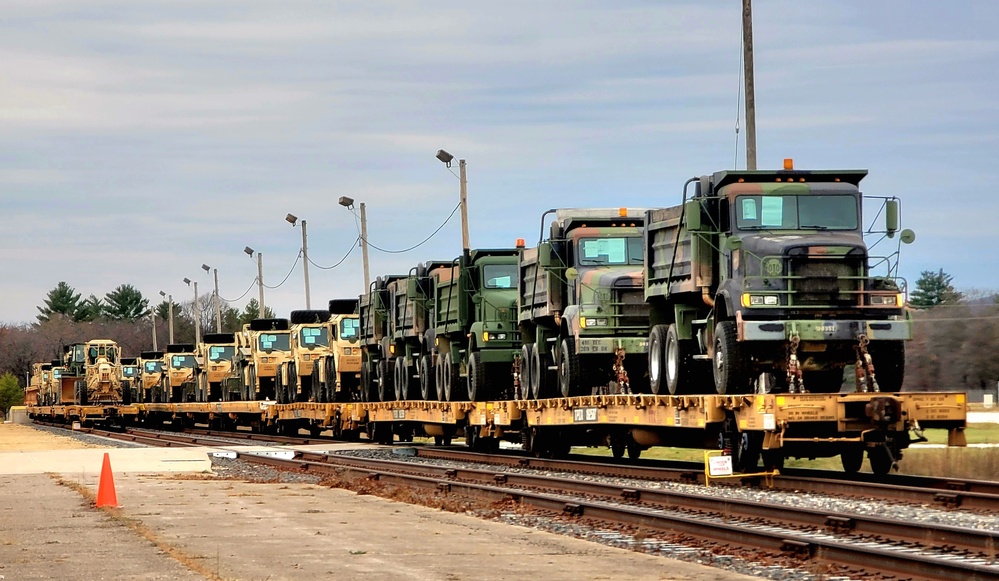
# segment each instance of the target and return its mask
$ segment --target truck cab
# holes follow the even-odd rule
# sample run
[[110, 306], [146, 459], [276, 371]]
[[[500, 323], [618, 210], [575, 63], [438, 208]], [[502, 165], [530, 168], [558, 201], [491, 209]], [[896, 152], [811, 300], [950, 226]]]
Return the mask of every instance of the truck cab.
[[160, 401], [160, 391], [162, 384], [164, 360], [162, 351], [142, 351], [137, 361], [138, 373], [138, 392], [137, 402], [152, 403]]
[[205, 335], [202, 342], [197, 347], [197, 356], [196, 381], [198, 396], [198, 401], [211, 402], [238, 400], [240, 396], [241, 378], [237, 375], [235, 360], [237, 353], [236, 339], [234, 333], [210, 333]]
[[198, 366], [194, 344], [169, 344], [163, 359], [162, 391], [167, 401], [175, 403], [196, 401], [195, 378], [195, 372]]
[[244, 388], [243, 396], [246, 401], [263, 399], [276, 400], [280, 366], [291, 358], [291, 344], [289, 319], [255, 319], [244, 326], [237, 340], [240, 352], [237, 361]]

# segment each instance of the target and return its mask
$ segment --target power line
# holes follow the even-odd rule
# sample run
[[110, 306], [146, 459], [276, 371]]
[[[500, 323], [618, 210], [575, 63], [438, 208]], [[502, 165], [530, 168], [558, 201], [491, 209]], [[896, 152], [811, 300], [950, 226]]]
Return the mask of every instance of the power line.
[[234, 303], [239, 301], [246, 296], [257, 282], [258, 279], [255, 277], [247, 289], [239, 298], [230, 300], [231, 299], [226, 299], [220, 296], [219, 295], [220, 300], [230, 303]]
[[269, 286], [265, 284], [263, 286], [268, 289], [276, 289], [280, 287], [289, 279], [302, 255], [301, 248], [291, 268], [286, 276], [282, 281], [282, 282], [275, 286]]
[[324, 270], [330, 270], [335, 268], [341, 265], [353, 251], [357, 244], [361, 239], [359, 235], [351, 244], [351, 245], [347, 252], [337, 263], [331, 266], [327, 267], [321, 266], [316, 263], [310, 258], [308, 259], [309, 263], [318, 268]]
[[359, 237], [359, 239], [365, 242], [369, 247], [384, 253], [395, 254], [399, 254], [411, 251], [423, 245], [435, 236], [450, 220], [461, 206], [460, 201], [441, 225], [426, 238], [417, 244], [405, 249], [399, 250], [391, 250], [382, 248], [375, 245], [364, 239]]

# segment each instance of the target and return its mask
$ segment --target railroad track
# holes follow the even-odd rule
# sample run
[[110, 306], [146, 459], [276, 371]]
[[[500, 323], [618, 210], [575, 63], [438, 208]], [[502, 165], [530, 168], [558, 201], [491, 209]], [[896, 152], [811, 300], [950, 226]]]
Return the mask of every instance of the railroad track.
[[[319, 474], [348, 475], [385, 484], [432, 489], [443, 495], [458, 494], [498, 502], [513, 501], [525, 507], [566, 518], [613, 526], [635, 527], [664, 534], [688, 536], [721, 545], [780, 553], [792, 562], [800, 560], [816, 561], [847, 571], [932, 579], [991, 579], [999, 577], [999, 566], [995, 555], [999, 533], [969, 530], [956, 527], [907, 522], [853, 514], [837, 514], [789, 506], [595, 482], [557, 476], [515, 473], [476, 468], [459, 468], [403, 461], [301, 452], [292, 460], [242, 453], [242, 459], [279, 468]], [[162, 433], [107, 433], [111, 437], [155, 445], [219, 446], [232, 444], [230, 436]], [[559, 462], [571, 465], [579, 473], [581, 463], [517, 458], [516, 465], [555, 471]], [[430, 450], [417, 451], [423, 457], [471, 458], [470, 452]], [[479, 463], [487, 456], [493, 464], [497, 457], [477, 453]], [[625, 467], [632, 471], [651, 468]], [[594, 463], [606, 472], [606, 464]]]

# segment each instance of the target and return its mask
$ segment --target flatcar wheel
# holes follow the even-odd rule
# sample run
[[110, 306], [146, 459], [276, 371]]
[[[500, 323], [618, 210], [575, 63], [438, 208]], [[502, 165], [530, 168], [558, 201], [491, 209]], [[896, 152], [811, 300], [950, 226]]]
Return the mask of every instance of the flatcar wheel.
[[891, 471], [893, 464], [891, 455], [885, 445], [881, 445], [868, 449], [868, 458], [873, 474], [880, 476], [886, 475]]
[[626, 441], [622, 437], [618, 436], [612, 436], [610, 442], [610, 447], [612, 454], [615, 459], [620, 459], [624, 456], [626, 449]]
[[864, 449], [859, 447], [851, 447], [851, 448], [843, 450], [840, 455], [841, 461], [844, 471], [849, 474], [858, 473], [862, 466], [864, 458]]
[[[772, 450], [764, 450], [761, 452], [765, 471], [780, 471], [784, 469], [785, 457], [782, 449], [774, 449]], [[861, 453], [861, 461], [862, 459], [862, 451]]]
[[642, 450], [641, 446], [637, 443], [630, 439], [627, 443], [627, 453], [630, 460], [636, 460], [640, 458]]

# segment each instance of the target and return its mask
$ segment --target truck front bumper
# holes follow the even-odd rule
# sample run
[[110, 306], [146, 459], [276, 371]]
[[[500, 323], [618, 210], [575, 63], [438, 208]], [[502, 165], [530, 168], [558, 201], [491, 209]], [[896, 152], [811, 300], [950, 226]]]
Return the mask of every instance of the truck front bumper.
[[912, 336], [911, 320], [881, 320], [877, 321], [859, 320], [817, 320], [747, 321], [738, 319], [738, 340], [743, 341], [784, 341], [796, 336], [802, 341], [826, 342], [831, 341], [856, 341], [862, 334], [872, 341], [895, 340], [909, 340]]

